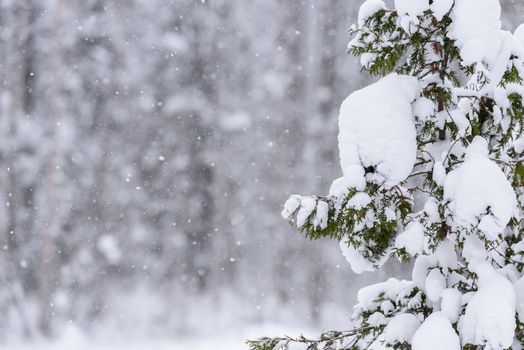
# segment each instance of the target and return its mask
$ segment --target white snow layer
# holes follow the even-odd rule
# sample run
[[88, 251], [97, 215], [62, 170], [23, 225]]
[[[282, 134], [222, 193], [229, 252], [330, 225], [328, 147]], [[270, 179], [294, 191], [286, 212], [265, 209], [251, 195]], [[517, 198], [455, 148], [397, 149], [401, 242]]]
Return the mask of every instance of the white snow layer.
[[413, 18], [421, 15], [430, 8], [429, 0], [395, 0], [394, 3], [397, 11], [399, 15], [408, 15]]
[[462, 303], [462, 295], [459, 290], [452, 288], [444, 290], [441, 294], [442, 299], [441, 302], [441, 312], [453, 323], [457, 322], [459, 316], [461, 311]]
[[[292, 215], [296, 213], [296, 225], [300, 228], [306, 224], [306, 223], [312, 223], [315, 228], [326, 229], [328, 222], [329, 204], [324, 201], [320, 200], [313, 196], [305, 197], [297, 195], [293, 195], [285, 202], [281, 215], [284, 219], [291, 220]], [[316, 211], [312, 221], [311, 221], [311, 217], [314, 211]]]
[[386, 7], [384, 1], [380, 0], [366, 0], [361, 6], [359, 10], [358, 18], [358, 22], [359, 26], [362, 26], [367, 18], [368, 18], [380, 10], [385, 8]]
[[483, 262], [476, 264], [474, 269], [479, 277], [478, 284], [479, 288], [467, 305], [465, 313], [459, 320], [459, 329], [462, 339], [462, 344], [485, 345], [485, 349], [496, 350], [508, 349], [513, 343], [516, 324], [515, 320], [516, 304], [516, 298], [514, 289], [510, 281], [497, 272], [490, 264]]
[[494, 240], [503, 232], [516, 209], [517, 202], [515, 193], [511, 185], [498, 165], [487, 157], [487, 142], [482, 137], [476, 137], [468, 148], [465, 162], [447, 175], [444, 186], [444, 198], [450, 201], [449, 208], [458, 226], [472, 227], [478, 225], [479, 229]]
[[524, 323], [524, 276], [514, 283], [514, 288], [516, 296], [516, 309], [519, 321]]
[[446, 280], [436, 273], [440, 273], [440, 269], [435, 269], [437, 266], [441, 268], [444, 274], [448, 274], [449, 270], [456, 268], [458, 264], [456, 252], [453, 244], [450, 240], [446, 239], [438, 247], [432, 255], [419, 255], [415, 261], [412, 272], [412, 278], [414, 285], [426, 293], [433, 301], [437, 301], [446, 286]]
[[514, 33], [514, 36], [519, 43], [524, 47], [524, 24], [520, 24], [516, 29]]
[[435, 268], [430, 271], [425, 280], [425, 287], [426, 295], [430, 301], [436, 302], [440, 300], [441, 295], [446, 288], [446, 278], [441, 272], [438, 268]]
[[360, 254], [357, 250], [343, 241], [340, 241], [339, 245], [344, 256], [350, 265], [352, 271], [358, 274], [365, 272], [371, 272], [375, 270], [374, 264]]
[[414, 102], [412, 106], [413, 110], [413, 115], [417, 117], [421, 120], [424, 121], [435, 114], [436, 106], [434, 102], [428, 98], [424, 97], [420, 97]]
[[346, 194], [348, 188], [350, 187], [344, 177], [342, 177], [335, 179], [332, 183], [329, 192], [329, 196], [341, 197]]
[[367, 309], [375, 304], [375, 301], [382, 295], [388, 299], [395, 300], [404, 293], [411, 291], [413, 287], [413, 283], [410, 281], [402, 280], [398, 280], [394, 278], [387, 279], [387, 281], [367, 286], [359, 290], [357, 297], [358, 303], [355, 308]]
[[462, 252], [462, 255], [467, 262], [473, 264], [480, 261], [487, 259], [488, 255], [485, 245], [477, 235], [468, 235], [465, 239]]
[[315, 209], [316, 207], [316, 201], [314, 198], [310, 197], [306, 197], [301, 200], [300, 204], [300, 208], [298, 211], [296, 221], [297, 219], [297, 227], [302, 227], [307, 221], [309, 217]]
[[412, 314], [400, 313], [393, 318], [387, 325], [384, 330], [383, 336], [386, 344], [405, 343], [411, 344], [414, 335], [421, 324], [420, 320]]
[[479, 63], [484, 61], [492, 65], [496, 59], [497, 54], [502, 45], [501, 26], [502, 26], [500, 18], [501, 14], [501, 8], [499, 0], [456, 0], [451, 15], [453, 22], [450, 29], [449, 36], [456, 40], [463, 60], [466, 65]]
[[323, 201], [318, 201], [316, 209], [316, 213], [313, 224], [315, 228], [327, 229], [328, 220], [329, 208], [329, 204]]
[[301, 203], [301, 196], [295, 195], [293, 195], [287, 200], [281, 213], [282, 217], [285, 219], [289, 219], [294, 212], [300, 207]]
[[412, 350], [460, 350], [460, 341], [458, 336], [452, 326], [451, 322], [440, 312], [436, 312], [429, 316], [415, 334], [412, 341]]
[[423, 252], [425, 239], [423, 226], [417, 222], [413, 222], [408, 225], [405, 230], [396, 237], [395, 243], [395, 247], [399, 249], [405, 249], [406, 253], [410, 255], [410, 256], [414, 256]]
[[431, 3], [430, 8], [434, 15], [439, 21], [442, 20], [445, 15], [450, 11], [452, 6], [453, 6], [454, 0], [434, 0], [432, 4]]
[[384, 183], [388, 187], [396, 186], [410, 175], [416, 160], [417, 145], [416, 140], [416, 132], [413, 120], [411, 102], [413, 102], [418, 92], [418, 84], [416, 78], [393, 73], [371, 85], [353, 93], [342, 103], [339, 122], [339, 146], [342, 168], [344, 176], [350, 184], [362, 186], [364, 178], [364, 167], [373, 167], [375, 172], [373, 180]]

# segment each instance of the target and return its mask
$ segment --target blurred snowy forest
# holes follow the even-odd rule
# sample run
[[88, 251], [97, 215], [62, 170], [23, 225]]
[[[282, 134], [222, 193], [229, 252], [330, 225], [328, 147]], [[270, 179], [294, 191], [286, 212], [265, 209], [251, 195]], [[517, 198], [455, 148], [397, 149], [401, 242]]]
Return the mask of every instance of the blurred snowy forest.
[[[0, 257], [0, 339], [58, 335], [72, 325], [86, 333], [170, 336], [216, 332], [265, 323], [329, 328], [346, 324], [358, 286], [384, 277], [376, 275], [354, 278], [334, 242], [308, 242], [280, 218], [281, 203], [292, 193], [327, 192], [330, 180], [340, 174], [336, 146], [338, 107], [345, 96], [369, 81], [345, 52], [348, 40], [347, 29], [355, 20], [360, 1], [351, 0], [2, 0], [0, 7], [0, 192], [0, 233], [3, 247]], [[524, 20], [524, 0], [501, 0], [512, 29]]]

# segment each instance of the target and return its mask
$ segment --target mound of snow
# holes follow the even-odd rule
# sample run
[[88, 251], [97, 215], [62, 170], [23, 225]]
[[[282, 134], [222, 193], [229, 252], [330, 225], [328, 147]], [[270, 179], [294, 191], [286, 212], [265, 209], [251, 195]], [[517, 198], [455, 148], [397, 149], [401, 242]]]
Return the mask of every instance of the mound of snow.
[[387, 325], [384, 330], [383, 336], [386, 344], [405, 343], [411, 344], [414, 335], [421, 324], [420, 320], [412, 314], [401, 313], [395, 316]]
[[452, 288], [444, 290], [441, 294], [442, 299], [441, 302], [441, 312], [453, 323], [457, 322], [458, 318], [460, 314], [460, 310], [462, 306], [462, 295], [459, 290]]
[[449, 34], [450, 38], [455, 39], [460, 50], [461, 57], [466, 65], [484, 62], [491, 64], [495, 63], [498, 52], [502, 45], [501, 28], [501, 8], [499, 0], [456, 0], [455, 5], [451, 13], [452, 23]]
[[[446, 238], [438, 247], [432, 255], [419, 255], [415, 261], [412, 272], [412, 279], [415, 286], [426, 292], [426, 279], [430, 271], [437, 266], [441, 268], [443, 273], [448, 274], [450, 269], [454, 269], [458, 267], [457, 257], [453, 242], [447, 239]], [[429, 282], [429, 285], [434, 286], [434, 282]]]
[[412, 292], [413, 286], [412, 281], [400, 280], [391, 277], [387, 281], [367, 286], [359, 290], [357, 297], [358, 303], [354, 308], [367, 310], [375, 305], [376, 300], [383, 296], [386, 298], [396, 301], [398, 299], [404, 297], [408, 293]]
[[414, 256], [423, 252], [425, 239], [424, 232], [424, 228], [421, 224], [417, 222], [413, 222], [408, 225], [405, 230], [396, 237], [395, 243], [395, 247], [399, 249], [405, 249], [406, 253], [410, 255], [410, 256]]
[[374, 181], [383, 183], [388, 187], [396, 186], [410, 175], [416, 160], [417, 145], [416, 140], [416, 132], [413, 120], [411, 103], [415, 100], [418, 90], [417, 78], [399, 75], [394, 73], [383, 78], [377, 82], [350, 95], [341, 105], [339, 124], [339, 146], [342, 170], [345, 177], [352, 183], [361, 184], [364, 167], [374, 167]]
[[429, 0], [395, 0], [394, 3], [397, 11], [399, 15], [407, 15], [413, 18], [421, 15], [430, 8]]
[[518, 318], [520, 322], [524, 322], [524, 276], [514, 283], [514, 288], [516, 295], [516, 307]]
[[444, 186], [444, 198], [450, 201], [449, 208], [455, 220], [456, 226], [478, 226], [485, 233], [494, 239], [505, 229], [515, 210], [517, 204], [515, 192], [502, 171], [495, 162], [491, 161], [487, 156], [487, 142], [482, 138], [476, 137], [468, 148], [465, 161], [462, 165], [448, 174]]
[[509, 348], [513, 342], [516, 324], [515, 320], [516, 304], [516, 298], [514, 288], [510, 281], [495, 271], [493, 267], [485, 262], [476, 265], [474, 269], [479, 277], [478, 290], [469, 302], [466, 308], [465, 314], [459, 319], [459, 329], [462, 339], [462, 344], [486, 345], [486, 349], [500, 350]]
[[433, 14], [439, 21], [443, 19], [443, 18], [451, 9], [453, 5], [454, 1], [455, 0], [433, 0], [433, 2], [430, 6], [430, 8], [433, 13]]
[[436, 302], [440, 300], [441, 295], [446, 288], [446, 278], [441, 272], [438, 268], [435, 268], [430, 271], [425, 280], [425, 289], [426, 295], [430, 301]]
[[380, 0], [366, 0], [361, 6], [359, 10], [358, 18], [358, 22], [359, 26], [365, 25], [364, 24], [365, 20], [380, 10], [384, 9], [386, 7], [384, 1]]
[[289, 219], [294, 212], [300, 207], [301, 203], [301, 196], [295, 195], [293, 195], [287, 200], [281, 213], [281, 216], [285, 219]]
[[524, 47], [524, 24], [520, 24], [516, 29], [514, 33], [514, 36], [519, 43]]
[[412, 350], [461, 350], [460, 341], [458, 336], [452, 326], [451, 322], [440, 312], [436, 312], [429, 316], [415, 334], [412, 341]]
[[307, 221], [309, 217], [315, 209], [316, 207], [316, 201], [314, 198], [310, 197], [305, 197], [301, 200], [300, 205], [300, 209], [298, 210], [297, 217], [297, 227], [301, 227], [304, 226]]
[[350, 265], [351, 268], [354, 273], [360, 274], [364, 272], [371, 272], [375, 270], [375, 267], [373, 263], [367, 259], [357, 250], [343, 241], [342, 240], [339, 244], [342, 252], [344, 256]]

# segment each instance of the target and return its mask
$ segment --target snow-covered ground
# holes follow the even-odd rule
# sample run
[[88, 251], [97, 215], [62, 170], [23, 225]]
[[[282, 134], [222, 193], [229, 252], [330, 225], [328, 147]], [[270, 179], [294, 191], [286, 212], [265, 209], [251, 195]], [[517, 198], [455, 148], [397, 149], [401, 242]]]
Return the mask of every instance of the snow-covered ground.
[[43, 340], [36, 340], [24, 342], [18, 341], [14, 342], [0, 343], [0, 349], [17, 350], [244, 350], [248, 348], [244, 341], [247, 339], [253, 339], [265, 335], [273, 336], [282, 335], [292, 335], [304, 334], [312, 337], [320, 332], [311, 329], [306, 331], [278, 325], [251, 326], [243, 330], [233, 330], [221, 334], [207, 335], [196, 335], [168, 338], [136, 338], [132, 337], [127, 340], [123, 339], [91, 339], [74, 329], [67, 330], [64, 335], [58, 339], [53, 341]]
[[87, 341], [71, 344], [67, 342], [34, 342], [2, 345], [0, 349], [19, 350], [112, 350], [204, 350], [229, 350], [246, 349], [246, 345], [242, 343], [242, 340], [234, 337], [227, 337], [225, 338], [212, 338], [200, 340], [193, 339], [171, 340], [147, 340], [135, 342], [119, 342], [111, 343], [95, 341]]

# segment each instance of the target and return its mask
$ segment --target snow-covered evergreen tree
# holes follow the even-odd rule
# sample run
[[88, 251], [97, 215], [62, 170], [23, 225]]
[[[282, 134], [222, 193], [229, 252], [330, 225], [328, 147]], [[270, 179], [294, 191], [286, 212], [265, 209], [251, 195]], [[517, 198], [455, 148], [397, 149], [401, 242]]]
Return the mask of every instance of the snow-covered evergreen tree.
[[502, 30], [500, 0], [394, 0], [395, 9], [389, 9], [382, 0], [366, 0], [361, 7], [357, 24], [351, 28], [350, 53], [360, 58], [363, 69], [381, 80], [352, 94], [343, 102], [340, 112], [339, 148], [343, 177], [334, 181], [327, 196], [292, 196], [286, 203], [282, 214], [310, 239], [331, 238], [339, 241], [344, 255], [355, 273], [377, 270], [391, 258], [414, 262], [411, 281], [393, 279], [362, 289], [359, 293], [351, 330], [327, 332], [314, 340], [303, 338], [265, 338], [247, 342], [252, 350], [288, 349], [292, 344], [303, 344], [306, 349], [410, 349], [418, 350], [495, 349], [522, 349], [524, 344], [524, 243], [520, 237], [523, 226], [524, 179], [524, 24], [513, 33]]

